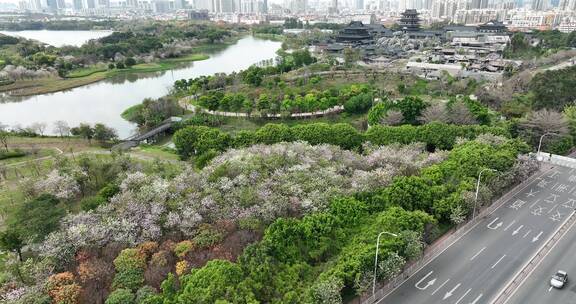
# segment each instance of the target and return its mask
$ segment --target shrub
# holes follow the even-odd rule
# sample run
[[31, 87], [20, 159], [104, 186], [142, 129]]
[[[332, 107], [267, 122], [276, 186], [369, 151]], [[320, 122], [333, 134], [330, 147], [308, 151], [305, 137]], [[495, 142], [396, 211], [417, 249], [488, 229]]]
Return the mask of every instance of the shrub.
[[106, 199], [101, 196], [97, 195], [95, 196], [87, 197], [83, 198], [80, 202], [81, 209], [84, 211], [87, 211], [95, 209], [106, 202]]
[[129, 57], [125, 59], [125, 62], [124, 62], [127, 67], [131, 67], [135, 65], [136, 64], [136, 60], [132, 57]]
[[176, 273], [179, 277], [185, 274], [189, 270], [189, 266], [188, 262], [183, 260], [184, 261], [178, 261], [176, 264], [175, 269]]
[[293, 140], [293, 136], [291, 130], [288, 126], [281, 124], [266, 124], [266, 125], [257, 130], [255, 135], [258, 142], [266, 144], [272, 144], [282, 142], [289, 142]]
[[194, 249], [194, 243], [188, 240], [184, 240], [186, 241], [179, 242], [174, 248], [174, 253], [180, 258], [184, 258], [190, 251]]
[[2, 150], [1, 152], [0, 150], [0, 160], [2, 160], [12, 158], [22, 157], [26, 155], [26, 153], [20, 150], [16, 150], [6, 151]]
[[137, 249], [133, 248], [129, 248], [121, 251], [114, 261], [114, 265], [117, 272], [121, 272], [136, 269], [143, 270], [146, 266], [146, 258], [145, 254], [141, 251]]
[[357, 114], [364, 113], [370, 109], [372, 105], [373, 101], [373, 95], [370, 93], [365, 93], [350, 97], [344, 104], [344, 110], [349, 113]]
[[112, 285], [113, 289], [119, 289], [117, 288], [123, 289], [136, 290], [142, 286], [145, 282], [144, 273], [142, 270], [134, 269], [131, 269], [120, 272], [117, 272], [114, 278]]
[[146, 267], [146, 254], [141, 250], [134, 248], [129, 248], [121, 251], [114, 261], [116, 272], [113, 283], [113, 288], [123, 288], [132, 290], [136, 290], [144, 284], [144, 271]]
[[204, 224], [199, 227], [197, 235], [193, 238], [194, 243], [200, 248], [204, 248], [209, 247], [218, 243], [222, 241], [223, 237], [222, 233], [208, 224]]
[[112, 182], [107, 184], [103, 188], [98, 191], [98, 196], [102, 197], [107, 200], [111, 199], [112, 197], [120, 191], [120, 188], [116, 183]]
[[105, 302], [105, 304], [135, 304], [135, 296], [132, 292], [131, 290], [127, 289], [120, 288], [113, 291], [108, 297]]

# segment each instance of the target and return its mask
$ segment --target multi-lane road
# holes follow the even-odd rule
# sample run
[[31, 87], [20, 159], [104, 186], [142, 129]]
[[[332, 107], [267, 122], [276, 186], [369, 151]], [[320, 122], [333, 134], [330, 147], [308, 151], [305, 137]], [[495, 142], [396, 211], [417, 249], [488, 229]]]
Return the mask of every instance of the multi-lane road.
[[[507, 303], [512, 304], [540, 303], [561, 304], [576, 304], [576, 225], [572, 225], [570, 230], [568, 230], [564, 236], [553, 248], [527, 278]], [[568, 283], [563, 289], [559, 290], [553, 288], [549, 285], [550, 277], [558, 270], [563, 270], [567, 272], [569, 277]]]
[[[405, 282], [375, 303], [386, 304], [432, 304], [436, 303], [463, 304], [481, 304], [490, 303], [499, 292], [540, 248], [576, 208], [576, 169], [556, 167], [539, 174], [538, 178], [524, 185], [491, 214], [482, 220], [436, 258], [422, 268]], [[546, 273], [543, 284], [547, 285], [547, 280], [551, 274]], [[517, 303], [546, 303], [535, 301], [521, 301]], [[568, 265], [574, 266], [574, 258]]]

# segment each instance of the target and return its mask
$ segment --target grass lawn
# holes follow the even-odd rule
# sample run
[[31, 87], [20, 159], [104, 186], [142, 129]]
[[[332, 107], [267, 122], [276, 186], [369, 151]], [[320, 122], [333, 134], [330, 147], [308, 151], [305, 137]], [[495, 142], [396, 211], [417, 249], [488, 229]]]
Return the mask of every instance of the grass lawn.
[[74, 70], [69, 73], [66, 77], [69, 78], [73, 78], [84, 77], [100, 72], [105, 72], [108, 70], [107, 67], [101, 66], [90, 66], [92, 67], [88, 67]]
[[131, 154], [141, 155], [145, 157], [156, 158], [164, 160], [176, 160], [174, 161], [180, 160], [176, 152], [171, 149], [157, 145], [141, 145], [131, 150]]
[[16, 157], [0, 160], [0, 166], [5, 165], [21, 162], [32, 160], [39, 158], [56, 155], [57, 153], [58, 152], [54, 149], [46, 148], [35, 148], [31, 149], [21, 149], [28, 154], [25, 155], [20, 157]]
[[84, 139], [76, 137], [67, 137], [63, 138], [57, 137], [11, 137], [8, 142], [9, 148], [13, 148], [28, 149], [32, 148], [45, 149], [53, 149], [57, 148], [61, 150], [65, 153], [75, 152], [87, 150], [103, 150], [97, 144], [96, 142], [89, 142]]
[[282, 123], [291, 126], [302, 124], [319, 123], [327, 123], [331, 124], [338, 123], [347, 123], [352, 125], [359, 130], [364, 130], [366, 127], [366, 115], [362, 114], [354, 114], [340, 113], [317, 118], [301, 119], [256, 119], [242, 118], [228, 117], [224, 119], [224, 123], [217, 128], [230, 133], [236, 133], [242, 130], [256, 130], [268, 123]]
[[177, 67], [183, 63], [208, 59], [210, 56], [203, 54], [191, 54], [183, 57], [170, 59], [164, 59], [154, 63], [147, 63], [135, 65], [129, 68], [109, 70], [100, 66], [93, 67], [89, 67], [72, 71], [67, 78], [60, 78], [54, 77], [30, 80], [20, 80], [7, 85], [0, 86], [0, 92], [9, 92], [13, 96], [26, 96], [51, 93], [86, 85], [121, 74], [130, 73], [145, 73], [169, 70]]

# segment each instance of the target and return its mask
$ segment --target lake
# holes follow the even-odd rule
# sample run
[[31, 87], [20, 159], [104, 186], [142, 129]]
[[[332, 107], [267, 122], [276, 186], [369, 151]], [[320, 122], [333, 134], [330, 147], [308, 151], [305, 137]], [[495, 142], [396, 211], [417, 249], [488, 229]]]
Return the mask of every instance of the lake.
[[113, 31], [65, 31], [43, 30], [27, 30], [25, 31], [0, 31], [2, 34], [36, 40], [53, 46], [60, 47], [64, 45], [80, 46], [88, 41], [88, 40], [101, 38], [110, 35]]
[[44, 122], [48, 124], [51, 132], [54, 121], [64, 120], [71, 126], [76, 126], [82, 122], [94, 123], [101, 122], [117, 130], [120, 138], [124, 138], [136, 131], [135, 125], [121, 118], [121, 113], [130, 106], [140, 103], [145, 98], [158, 98], [167, 94], [175, 81], [181, 79], [187, 79], [204, 75], [212, 75], [216, 73], [229, 73], [245, 69], [256, 62], [276, 57], [275, 53], [281, 46], [280, 42], [259, 39], [249, 36], [241, 39], [236, 43], [223, 50], [212, 53], [209, 59], [201, 61], [197, 61], [180, 68], [164, 72], [143, 74], [130, 74], [61, 92], [27, 97], [10, 97], [5, 95], [0, 98], [0, 124], [12, 126], [19, 125], [24, 127], [36, 122]]

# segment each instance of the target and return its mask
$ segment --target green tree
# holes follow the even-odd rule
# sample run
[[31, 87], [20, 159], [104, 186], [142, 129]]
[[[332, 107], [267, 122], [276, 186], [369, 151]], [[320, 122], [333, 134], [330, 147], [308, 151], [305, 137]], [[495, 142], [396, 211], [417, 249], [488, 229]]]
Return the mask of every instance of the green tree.
[[4, 129], [2, 125], [0, 125], [0, 143], [4, 148], [6, 151], [7, 152], [9, 151], [8, 147], [8, 143], [10, 136], [11, 138], [11, 133], [8, 131]]
[[360, 58], [360, 54], [358, 50], [348, 47], [349, 48], [345, 48], [343, 52], [344, 53], [344, 57], [345, 65], [349, 67], [355, 64]]
[[370, 93], [359, 94], [351, 97], [344, 103], [344, 110], [349, 113], [353, 113], [357, 114], [364, 113], [369, 110], [372, 106], [373, 99], [373, 95]]
[[115, 130], [106, 126], [105, 125], [101, 123], [97, 123], [94, 127], [94, 133], [93, 138], [103, 143], [107, 141], [113, 140], [117, 138], [117, 134]]
[[4, 250], [13, 252], [17, 253], [18, 257], [21, 262], [23, 261], [22, 254], [21, 250], [24, 245], [24, 242], [19, 232], [13, 229], [10, 229], [6, 231], [0, 232], [0, 247]]
[[242, 72], [244, 82], [251, 85], [256, 87], [261, 85], [263, 78], [264, 74], [262, 68], [252, 65], [254, 66], [251, 66], [246, 70]]
[[413, 124], [418, 124], [418, 120], [423, 110], [429, 105], [418, 97], [411, 96], [407, 96], [401, 100], [396, 102], [395, 106], [401, 111], [404, 118], [405, 123]]
[[71, 128], [71, 134], [75, 136], [79, 136], [89, 141], [89, 143], [94, 136], [94, 130], [90, 125], [85, 123], [81, 123], [78, 127]]
[[136, 65], [136, 61], [133, 57], [129, 57], [125, 59], [125, 62], [124, 62], [127, 67], [131, 67], [135, 65]]
[[42, 241], [50, 232], [54, 231], [59, 227], [60, 221], [64, 216], [65, 212], [64, 208], [59, 205], [59, 200], [55, 197], [49, 194], [42, 194], [34, 199], [24, 202], [21, 207], [17, 208], [15, 212], [14, 219], [16, 229], [20, 232], [22, 237], [26, 239], [30, 239], [35, 242]]
[[282, 142], [289, 142], [293, 140], [293, 136], [290, 128], [283, 124], [273, 124], [269, 123], [271, 124], [267, 124], [256, 131], [256, 137], [258, 142], [266, 144], [272, 144]]
[[199, 303], [215, 303], [219, 300], [224, 300], [230, 303], [245, 303], [243, 293], [239, 290], [243, 277], [241, 268], [236, 264], [223, 260], [212, 260], [207, 263], [206, 266], [199, 269], [193, 269], [192, 272], [183, 279], [183, 288], [182, 292], [177, 298], [179, 303], [188, 303], [192, 304]]
[[106, 298], [105, 304], [135, 304], [135, 296], [132, 292], [131, 290], [127, 289], [120, 288], [115, 290], [111, 293], [109, 294], [107, 300]]

